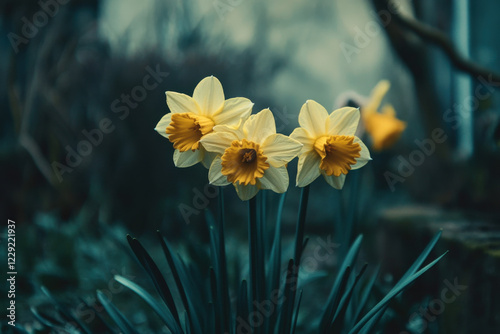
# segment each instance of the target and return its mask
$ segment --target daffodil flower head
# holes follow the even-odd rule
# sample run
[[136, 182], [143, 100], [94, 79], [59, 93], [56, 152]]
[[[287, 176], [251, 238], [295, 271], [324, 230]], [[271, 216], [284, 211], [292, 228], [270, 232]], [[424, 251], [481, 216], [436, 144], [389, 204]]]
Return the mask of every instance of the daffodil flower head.
[[233, 126], [237, 124], [243, 119], [247, 119], [251, 113], [253, 103], [248, 99], [239, 97], [226, 100], [224, 94], [222, 86], [218, 79], [212, 76], [203, 79], [196, 87], [192, 96], [170, 91], [166, 91], [166, 102], [170, 110], [159, 122], [154, 129], [172, 142], [175, 150], [173, 158], [176, 167], [188, 167], [200, 162], [208, 169], [216, 154], [211, 154], [199, 143], [202, 138], [213, 131], [214, 127], [220, 125]]
[[362, 167], [371, 159], [369, 151], [365, 145], [355, 134], [361, 114], [357, 108], [346, 107], [334, 110], [330, 115], [323, 106], [313, 100], [309, 100], [302, 106], [299, 116], [300, 127], [295, 129], [290, 136], [304, 145], [299, 155], [298, 170], [296, 182], [298, 187], [303, 187], [308, 185], [322, 174], [328, 184], [337, 189], [342, 189], [348, 172]]
[[209, 180], [211, 184], [219, 186], [233, 184], [240, 199], [247, 200], [255, 196], [260, 189], [269, 189], [277, 193], [282, 193], [287, 190], [289, 182], [286, 164], [293, 159], [302, 148], [302, 144], [284, 135], [276, 133], [275, 121], [270, 109], [265, 109], [260, 112], [251, 116], [245, 121], [241, 121], [238, 126], [215, 126], [213, 132], [204, 136], [201, 140], [201, 144], [208, 151], [217, 154], [210, 167], [209, 174]]
[[362, 109], [363, 122], [367, 133], [370, 135], [373, 149], [377, 151], [383, 150], [389, 148], [397, 142], [406, 127], [406, 123], [396, 118], [396, 114], [394, 108], [389, 104], [384, 105], [381, 109], [381, 112], [378, 112], [382, 100], [391, 86], [388, 80], [382, 80], [376, 85], [371, 94], [369, 101]]

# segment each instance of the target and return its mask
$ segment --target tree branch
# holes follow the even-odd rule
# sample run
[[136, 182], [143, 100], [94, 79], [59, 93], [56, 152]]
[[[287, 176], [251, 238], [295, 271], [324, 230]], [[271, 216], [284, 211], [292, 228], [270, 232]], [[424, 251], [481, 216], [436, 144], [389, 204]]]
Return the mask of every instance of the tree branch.
[[394, 13], [394, 17], [398, 23], [399, 23], [404, 27], [409, 29], [421, 38], [427, 40], [441, 48], [448, 57], [453, 65], [458, 69], [462, 71], [478, 77], [488, 77], [495, 81], [500, 81], [500, 75], [495, 73], [492, 71], [461, 56], [455, 48], [453, 44], [445, 34], [439, 30], [422, 23], [417, 20]]

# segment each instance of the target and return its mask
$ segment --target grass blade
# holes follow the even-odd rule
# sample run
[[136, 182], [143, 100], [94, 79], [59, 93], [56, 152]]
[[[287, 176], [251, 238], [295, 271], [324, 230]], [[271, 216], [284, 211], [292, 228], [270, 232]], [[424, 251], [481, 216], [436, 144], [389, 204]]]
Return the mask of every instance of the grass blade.
[[133, 326], [129, 322], [123, 314], [113, 305], [105, 294], [98, 290], [97, 295], [98, 299], [111, 318], [117, 325], [124, 334], [138, 334], [138, 332], [134, 330]]
[[170, 312], [166, 309], [162, 309], [161, 305], [145, 290], [141, 287], [128, 279], [119, 275], [115, 275], [114, 279], [118, 282], [131, 290], [144, 300], [155, 312], [163, 321], [170, 331], [175, 332], [182, 332], [182, 331]]
[[381, 309], [393, 298], [397, 295], [402, 291], [416, 279], [432, 267], [443, 257], [448, 253], [446, 252], [440, 256], [429, 264], [414, 274], [408, 277], [403, 281], [397, 284], [381, 301], [364, 316], [348, 334], [354, 334], [358, 333], [361, 328]]
[[153, 282], [155, 287], [179, 326], [180, 327], [181, 325], [178, 313], [173, 299], [172, 294], [164, 278], [159, 269], [154, 261], [137, 239], [127, 236], [127, 239], [134, 253], [146, 271], [149, 275]]

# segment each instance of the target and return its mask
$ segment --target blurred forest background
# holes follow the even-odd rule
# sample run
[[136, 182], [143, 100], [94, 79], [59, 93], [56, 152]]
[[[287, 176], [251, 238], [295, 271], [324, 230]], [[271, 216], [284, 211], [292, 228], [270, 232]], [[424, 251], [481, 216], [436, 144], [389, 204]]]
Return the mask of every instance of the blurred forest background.
[[[442, 278], [465, 280], [479, 287], [461, 300], [469, 311], [480, 302], [484, 307], [464, 317], [457, 305], [446, 310], [455, 320], [462, 315], [464, 331], [481, 323], [484, 329], [498, 328], [500, 308], [492, 296], [500, 294], [498, 258], [500, 254], [499, 212], [500, 208], [500, 106], [499, 102], [500, 45], [497, 34], [500, 3], [492, 0], [468, 1], [440, 1], [326, 0], [302, 1], [226, 0], [69, 0], [49, 1], [1, 0], [0, 103], [1, 218], [16, 220], [19, 302], [19, 322], [30, 323], [29, 305], [42, 305], [41, 284], [58, 294], [77, 291], [84, 297], [107, 283], [115, 272], [134, 271], [134, 264], [117, 245], [125, 245], [126, 233], [148, 240], [158, 228], [188, 253], [190, 245], [208, 241], [203, 212], [184, 218], [178, 205], [193, 206], [193, 197], [207, 185], [206, 170], [201, 166], [177, 170], [172, 163], [173, 146], [152, 129], [166, 112], [165, 90], [190, 94], [201, 79], [212, 74], [222, 82], [226, 98], [244, 96], [255, 102], [254, 113], [268, 106], [275, 114], [278, 131], [288, 135], [297, 125], [297, 115], [305, 100], [314, 99], [331, 111], [354, 95], [366, 98], [381, 79], [388, 79], [392, 86], [384, 100], [391, 103], [407, 127], [400, 140], [390, 149], [372, 153], [373, 161], [365, 168], [348, 175], [345, 193], [353, 191], [353, 179], [357, 179], [357, 232], [371, 232], [374, 255], [366, 254], [371, 263], [384, 263], [385, 271], [400, 274], [412, 256], [421, 249], [428, 230], [443, 228], [448, 242], [442, 247], [458, 250], [448, 257], [430, 291], [442, 289]], [[336, 206], [327, 204], [341, 196], [321, 181], [314, 182], [306, 232], [313, 234], [331, 233], [331, 218]], [[402, 158], [407, 160], [419, 147], [414, 141], [432, 138], [432, 130], [441, 128], [448, 137], [408, 175], [391, 187], [387, 180], [387, 171], [397, 174]], [[246, 208], [228, 188], [228, 235], [234, 236], [234, 247], [246, 239]], [[289, 208], [298, 200], [298, 190], [294, 188], [295, 163], [289, 168], [291, 181]], [[293, 231], [295, 211], [289, 210], [286, 229]], [[442, 318], [433, 325], [455, 328]], [[89, 150], [81, 141], [89, 141], [89, 133], [95, 136]], [[386, 245], [388, 235], [400, 241]], [[86, 153], [75, 159], [74, 155], [79, 150]]]

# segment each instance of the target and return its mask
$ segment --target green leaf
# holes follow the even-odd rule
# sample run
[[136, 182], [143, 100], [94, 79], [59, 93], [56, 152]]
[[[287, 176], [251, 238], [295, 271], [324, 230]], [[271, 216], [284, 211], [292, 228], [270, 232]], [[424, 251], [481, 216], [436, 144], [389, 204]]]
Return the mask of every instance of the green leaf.
[[354, 289], [365, 271], [367, 267], [366, 263], [362, 268], [360, 272], [356, 276], [354, 281], [351, 285], [349, 289], [344, 293], [340, 302], [338, 306], [335, 314], [331, 322], [330, 328], [333, 333], [341, 333], [348, 305], [349, 305]]
[[106, 295], [99, 290], [98, 289], [97, 294], [98, 299], [111, 318], [117, 325], [124, 334], [139, 334], [133, 327], [122, 313], [111, 303]]
[[114, 279], [121, 284], [133, 291], [147, 303], [163, 321], [170, 331], [175, 332], [182, 332], [182, 331], [170, 312], [162, 307], [148, 292], [141, 287], [135, 283], [124, 277], [119, 275], [115, 275]]
[[[196, 324], [196, 328], [201, 331], [201, 327], [197, 319], [193, 320], [193, 317], [196, 313], [194, 307], [188, 298], [187, 291], [190, 291], [189, 286], [189, 280], [186, 276], [184, 272], [180, 269], [180, 265], [177, 260], [174, 256], [168, 244], [162, 234], [157, 230], [157, 235], [161, 245], [166, 258], [168, 264], [172, 272], [173, 277], [182, 302], [184, 307], [186, 311], [186, 329], [193, 326]], [[185, 289], [187, 285], [188, 289]]]
[[341, 295], [341, 287], [342, 283], [346, 278], [346, 272], [348, 268], [352, 267], [354, 261], [358, 255], [362, 240], [362, 235], [359, 235], [350, 248], [347, 254], [342, 263], [333, 286], [331, 290], [330, 294], [325, 306], [325, 309], [321, 318], [320, 327], [322, 332], [326, 331], [329, 326], [331, 319], [333, 318], [336, 307]]
[[440, 256], [429, 264], [420, 270], [399, 283], [373, 308], [363, 317], [349, 333], [350, 334], [354, 334], [358, 333], [361, 328], [367, 323], [369, 319], [375, 315], [378, 311], [388, 304], [390, 300], [400, 293], [402, 291], [416, 279], [436, 264], [441, 258], [447, 254], [446, 252]]
[[127, 239], [133, 251], [137, 258], [144, 268], [149, 275], [154, 284], [155, 287], [171, 313], [175, 319], [179, 327], [181, 326], [179, 316], [173, 299], [172, 294], [164, 278], [159, 269], [154, 261], [148, 253], [143, 247], [137, 239], [127, 236]]

